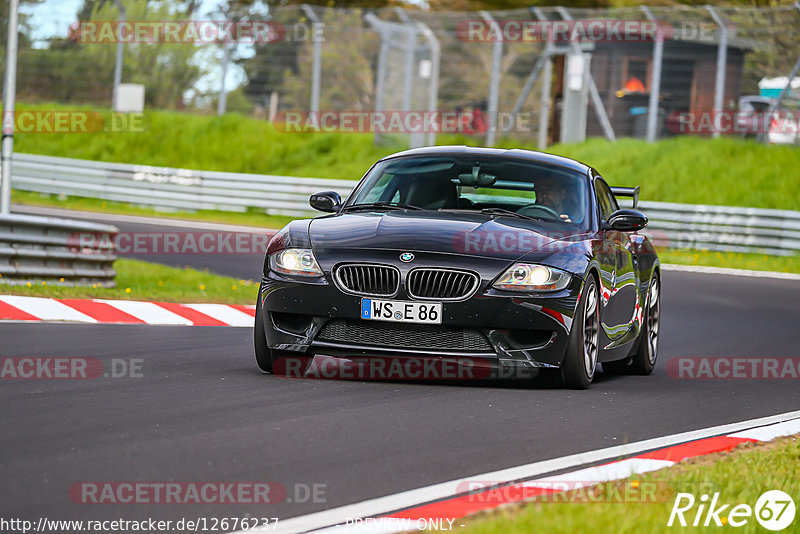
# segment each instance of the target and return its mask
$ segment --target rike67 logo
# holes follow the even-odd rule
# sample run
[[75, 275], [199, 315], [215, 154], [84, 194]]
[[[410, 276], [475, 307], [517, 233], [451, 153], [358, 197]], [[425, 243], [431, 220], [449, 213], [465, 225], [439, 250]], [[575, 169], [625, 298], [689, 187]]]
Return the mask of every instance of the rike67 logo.
[[771, 490], [763, 493], [757, 500], [754, 507], [743, 503], [733, 505], [721, 501], [719, 491], [710, 496], [704, 493], [698, 500], [692, 493], [677, 493], [668, 521], [667, 526], [716, 527], [728, 526], [738, 528], [746, 525], [754, 518], [764, 528], [771, 531], [781, 531], [792, 525], [796, 512], [795, 504], [791, 496], [781, 490]]

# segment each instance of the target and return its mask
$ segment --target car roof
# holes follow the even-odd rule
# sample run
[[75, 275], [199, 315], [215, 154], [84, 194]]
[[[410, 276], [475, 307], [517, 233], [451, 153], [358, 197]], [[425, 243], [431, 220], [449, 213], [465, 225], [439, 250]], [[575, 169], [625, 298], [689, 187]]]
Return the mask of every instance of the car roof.
[[578, 161], [564, 157], [542, 152], [522, 149], [508, 149], [477, 147], [473, 147], [461, 145], [453, 146], [432, 146], [412, 149], [400, 152], [384, 157], [380, 161], [396, 158], [410, 156], [434, 155], [469, 156], [490, 156], [516, 158], [566, 167], [582, 173], [587, 173], [590, 167]]

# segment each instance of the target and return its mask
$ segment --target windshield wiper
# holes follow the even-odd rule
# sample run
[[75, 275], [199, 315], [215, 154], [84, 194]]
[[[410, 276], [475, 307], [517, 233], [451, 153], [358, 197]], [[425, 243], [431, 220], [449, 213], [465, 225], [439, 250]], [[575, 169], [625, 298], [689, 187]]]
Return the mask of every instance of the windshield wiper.
[[355, 204], [343, 207], [342, 211], [358, 210], [365, 209], [375, 209], [416, 210], [424, 210], [421, 207], [394, 202], [386, 201], [378, 201], [376, 202]]
[[529, 216], [512, 211], [501, 208], [484, 208], [479, 211], [485, 214], [497, 215], [510, 216], [530, 220], [543, 221], [544, 219], [540, 217]]

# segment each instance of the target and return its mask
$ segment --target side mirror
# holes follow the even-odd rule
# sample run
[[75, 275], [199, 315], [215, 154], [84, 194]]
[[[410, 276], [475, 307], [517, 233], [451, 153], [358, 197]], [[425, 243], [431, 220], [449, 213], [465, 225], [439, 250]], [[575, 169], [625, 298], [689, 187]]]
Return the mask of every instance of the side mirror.
[[324, 212], [337, 212], [341, 206], [342, 202], [341, 196], [336, 191], [323, 191], [311, 195], [309, 201], [309, 205], [316, 210]]
[[620, 209], [611, 214], [607, 222], [613, 230], [624, 232], [632, 232], [640, 230], [647, 226], [648, 220], [644, 214], [636, 210], [628, 209]]

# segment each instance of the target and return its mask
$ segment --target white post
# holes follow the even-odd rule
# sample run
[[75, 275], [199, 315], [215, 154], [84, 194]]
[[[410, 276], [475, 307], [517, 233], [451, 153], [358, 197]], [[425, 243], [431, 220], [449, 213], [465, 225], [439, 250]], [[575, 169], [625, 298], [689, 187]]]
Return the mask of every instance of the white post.
[[[714, 107], [715, 118], [714, 122], [716, 125], [723, 108], [727, 58], [727, 52], [728, 32], [727, 27], [723, 21], [712, 6], [708, 5], [706, 8], [715, 22], [718, 26], [720, 30], [720, 38], [718, 47], [717, 58], [715, 86]], [[720, 136], [720, 131], [715, 128], [712, 136], [716, 138]]]
[[647, 132], [646, 137], [650, 144], [656, 140], [656, 133], [658, 113], [658, 104], [660, 93], [660, 87], [662, 70], [663, 56], [664, 36], [660, 24], [653, 15], [648, 6], [641, 6], [641, 9], [649, 20], [657, 24], [656, 35], [656, 41], [654, 44], [652, 77], [650, 83], [650, 91], [648, 107], [648, 111]]
[[[118, 37], [122, 34], [120, 29], [117, 33], [117, 39], [116, 58], [113, 83], [112, 106], [112, 111], [117, 111], [118, 101], [118, 91], [121, 80], [123, 60], [124, 45], [123, 40]], [[126, 21], [126, 9], [120, 0], [114, 0], [115, 3], [119, 11], [119, 24], [118, 28], [122, 28]]]
[[[418, 26], [421, 32], [428, 42], [431, 50], [431, 58], [432, 66], [431, 79], [429, 83], [428, 100], [428, 113], [435, 113], [438, 108], [438, 87], [440, 71], [441, 49], [439, 41], [431, 29], [424, 23], [418, 21]], [[427, 133], [427, 144], [430, 146], [434, 145], [436, 140], [436, 131], [431, 131]]]
[[[538, 130], [538, 140], [537, 147], [541, 150], [547, 149], [547, 145], [549, 125], [551, 90], [552, 69], [553, 63], [551, 54], [553, 45], [549, 38], [545, 49], [548, 54], [544, 68], [540, 100], [540, 112]], [[537, 17], [539, 21], [544, 22], [548, 19], [543, 11], [538, 6], [531, 9]]]
[[552, 58], [548, 55], [544, 68], [542, 88], [540, 99], [540, 112], [538, 132], [538, 141], [537, 145], [540, 150], [547, 149], [547, 144], [549, 124], [550, 105], [552, 68]]
[[[372, 13], [366, 13], [365, 19], [375, 30], [379, 34], [381, 42], [378, 55], [378, 61], [375, 85], [375, 111], [378, 112], [384, 111], [384, 95], [386, 71], [386, 65], [389, 48], [387, 32], [384, 27], [384, 22], [379, 19]], [[376, 131], [374, 134], [374, 140], [376, 144], [380, 141], [380, 133]]]
[[11, 183], [11, 174], [13, 150], [13, 137], [15, 125], [15, 98], [17, 59], [18, 35], [18, 0], [9, 0], [9, 9], [6, 65], [3, 91], [4, 97], [3, 110], [2, 143], [2, 162], [0, 166], [0, 214], [10, 214]]
[[221, 65], [222, 75], [220, 90], [218, 100], [218, 104], [217, 115], [223, 115], [226, 111], [226, 100], [227, 96], [226, 85], [226, 81], [231, 52], [229, 43], [222, 41], [223, 54], [222, 63]]
[[319, 112], [320, 98], [321, 58], [321, 46], [322, 22], [313, 10], [308, 4], [303, 4], [302, 9], [312, 23], [312, 29], [311, 34], [313, 42], [312, 79], [310, 110], [313, 113]]
[[416, 37], [416, 33], [417, 27], [401, 7], [395, 7], [395, 11], [398, 15], [405, 25], [406, 35], [406, 57], [404, 84], [404, 91], [402, 103], [403, 111], [411, 111], [415, 59]]
[[[616, 137], [604, 106], [599, 94], [595, 81], [590, 71], [586, 72], [589, 88], [589, 95], [592, 100], [596, 114], [603, 130], [606, 138], [611, 141], [616, 141]], [[560, 6], [555, 8], [565, 21], [573, 21], [574, 19], [566, 8]], [[583, 51], [577, 41], [571, 40], [571, 46], [575, 54], [579, 54], [583, 55]]]
[[497, 38], [493, 45], [489, 90], [488, 101], [488, 127], [486, 137], [485, 145], [489, 147], [494, 146], [496, 135], [498, 108], [500, 73], [500, 65], [502, 58], [503, 43], [499, 26], [490, 14], [486, 11], [481, 11], [480, 14], [483, 19], [494, 27], [493, 33]]

